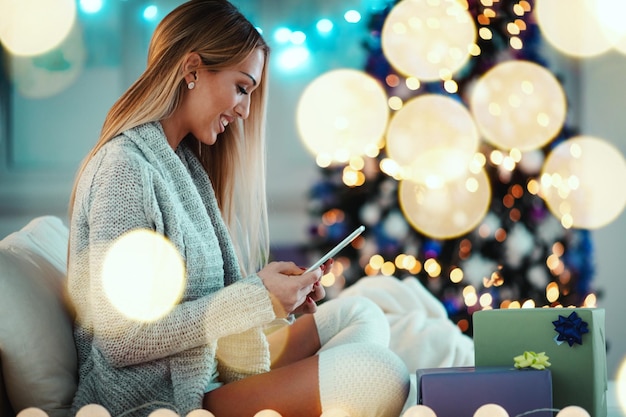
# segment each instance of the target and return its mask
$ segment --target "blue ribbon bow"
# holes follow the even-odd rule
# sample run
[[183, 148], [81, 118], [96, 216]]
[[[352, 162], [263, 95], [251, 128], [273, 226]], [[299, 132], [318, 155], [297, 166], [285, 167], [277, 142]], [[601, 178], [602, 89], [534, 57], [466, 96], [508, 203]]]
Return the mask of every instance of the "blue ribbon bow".
[[559, 315], [559, 319], [552, 322], [556, 331], [558, 334], [556, 340], [561, 342], [566, 341], [570, 347], [575, 343], [582, 345], [582, 335], [589, 332], [587, 323], [582, 320], [574, 310], [568, 317], [566, 317]]

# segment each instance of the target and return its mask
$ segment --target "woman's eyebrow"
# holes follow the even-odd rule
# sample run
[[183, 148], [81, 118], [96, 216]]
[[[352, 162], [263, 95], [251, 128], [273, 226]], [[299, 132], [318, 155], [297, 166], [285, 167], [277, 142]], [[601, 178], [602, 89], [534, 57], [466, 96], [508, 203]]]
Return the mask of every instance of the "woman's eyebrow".
[[253, 76], [245, 72], [241, 71], [239, 71], [243, 74], [249, 77], [252, 81], [254, 86], [258, 85], [257, 84], [257, 82]]

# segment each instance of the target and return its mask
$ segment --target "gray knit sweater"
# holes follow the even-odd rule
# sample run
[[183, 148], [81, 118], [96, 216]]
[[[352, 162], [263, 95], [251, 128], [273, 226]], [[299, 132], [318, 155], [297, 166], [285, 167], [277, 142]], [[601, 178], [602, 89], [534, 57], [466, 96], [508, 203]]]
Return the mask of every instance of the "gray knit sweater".
[[[198, 160], [183, 141], [175, 152], [169, 145], [159, 123], [149, 123], [127, 131], [107, 143], [90, 161], [79, 179], [71, 224], [68, 288], [77, 313], [75, 336], [79, 357], [79, 386], [74, 402], [73, 414], [85, 404], [96, 403], [105, 406], [114, 417], [134, 408], [141, 408], [128, 416], [144, 416], [168, 402], [181, 416], [201, 406], [204, 392], [227, 382], [270, 370], [269, 349], [262, 329], [275, 318], [269, 295], [258, 275], [241, 278], [233, 246], [219, 210], [209, 178]], [[183, 299], [169, 314], [155, 322], [141, 323], [124, 317], [110, 303], [104, 293], [100, 274], [106, 250], [114, 240], [126, 232], [138, 228], [146, 228], [164, 235], [175, 245], [185, 262], [187, 279]]]

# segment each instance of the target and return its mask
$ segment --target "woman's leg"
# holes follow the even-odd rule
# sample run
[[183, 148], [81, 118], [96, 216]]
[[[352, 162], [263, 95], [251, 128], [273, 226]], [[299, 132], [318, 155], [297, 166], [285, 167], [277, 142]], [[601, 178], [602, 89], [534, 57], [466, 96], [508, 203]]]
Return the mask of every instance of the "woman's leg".
[[328, 301], [321, 305], [315, 314], [302, 316], [292, 325], [281, 328], [268, 336], [272, 361], [272, 371], [225, 385], [205, 395], [204, 406], [218, 417], [239, 416], [251, 416], [263, 409], [274, 409], [284, 417], [319, 417], [322, 412], [337, 408], [349, 413], [351, 417], [386, 416], [397, 417], [404, 406], [409, 385], [408, 372], [403, 362], [388, 349], [389, 335], [388, 323], [380, 308], [368, 299], [360, 297], [347, 297]]
[[348, 343], [372, 343], [388, 347], [390, 338], [390, 330], [388, 321], [380, 307], [368, 298], [357, 296], [351, 296], [334, 299], [320, 306], [319, 310], [314, 315], [322, 351], [331, 348]]
[[403, 409], [409, 390], [409, 376], [405, 364], [389, 349], [378, 344], [368, 343], [353, 343], [334, 347], [323, 351], [319, 354], [281, 367], [262, 374], [252, 376], [223, 386], [205, 394], [203, 406], [218, 417], [231, 417], [252, 416], [262, 409], [272, 409], [278, 412], [284, 417], [319, 417], [323, 412], [331, 410], [341, 410], [351, 417], [398, 417]]
[[381, 309], [372, 301], [364, 297], [355, 296], [330, 300], [320, 305], [317, 312], [312, 315], [304, 315], [297, 319], [293, 325], [283, 327], [268, 336], [273, 369], [307, 358], [321, 350], [325, 350], [342, 344], [362, 342], [379, 344], [385, 346], [389, 345], [390, 332], [388, 322]]
[[270, 353], [272, 370], [313, 356], [320, 348], [320, 341], [313, 315], [308, 314], [300, 317], [290, 326], [285, 326], [269, 334], [267, 338], [270, 346]]
[[368, 343], [352, 343], [331, 348], [320, 352], [318, 362], [320, 402], [323, 412], [335, 409], [341, 410], [347, 415], [354, 417], [399, 417], [406, 402], [410, 386], [409, 373], [404, 362], [388, 348], [378, 344]]
[[225, 385], [204, 395], [203, 407], [211, 412], [217, 417], [236, 417], [251, 416], [264, 409], [271, 409], [280, 413], [282, 417], [319, 417], [321, 413], [318, 376], [318, 356], [314, 355], [308, 358], [274, 369], [269, 372], [248, 377]]

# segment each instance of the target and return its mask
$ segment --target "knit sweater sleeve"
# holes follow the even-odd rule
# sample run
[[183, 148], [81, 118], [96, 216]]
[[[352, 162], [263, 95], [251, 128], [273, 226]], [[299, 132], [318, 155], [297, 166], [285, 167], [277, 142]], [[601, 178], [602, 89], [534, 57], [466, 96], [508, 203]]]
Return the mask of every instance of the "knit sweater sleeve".
[[142, 322], [127, 318], [116, 309], [106, 296], [101, 278], [102, 267], [107, 251], [117, 238], [132, 230], [142, 228], [159, 231], [162, 226], [154, 185], [156, 173], [140, 158], [128, 153], [108, 155], [104, 148], [98, 158], [92, 159], [92, 165], [83, 175], [82, 193], [78, 202], [86, 227], [73, 227], [73, 239], [86, 241], [83, 250], [78, 246], [76, 256], [70, 256], [72, 281], [70, 288], [73, 298], [77, 303], [77, 310], [84, 326], [93, 333], [94, 344], [113, 366], [128, 366], [169, 356], [196, 347], [213, 343], [222, 337], [243, 332], [257, 326], [262, 326], [275, 318], [268, 292], [257, 275], [252, 275], [224, 288], [217, 289], [210, 294], [181, 302], [162, 318], [149, 322]]

